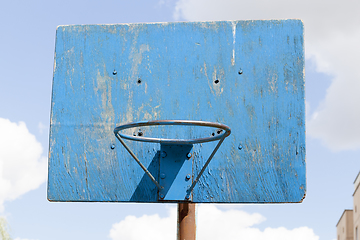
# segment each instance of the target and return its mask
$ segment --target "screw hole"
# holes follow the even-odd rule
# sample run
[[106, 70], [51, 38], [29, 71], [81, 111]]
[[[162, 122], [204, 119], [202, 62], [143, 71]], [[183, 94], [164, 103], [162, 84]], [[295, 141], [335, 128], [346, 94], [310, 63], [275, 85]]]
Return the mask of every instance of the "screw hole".
[[143, 136], [143, 134], [140, 130], [138, 133], [138, 136]]
[[143, 81], [139, 78], [138, 80], [137, 80], [138, 85], [139, 84]]
[[115, 69], [113, 72], [113, 75], [116, 75], [117, 73], [117, 71]]
[[242, 69], [239, 69], [238, 73], [240, 76], [243, 72]]
[[217, 79], [213, 82], [216, 84], [220, 83], [219, 82], [219, 80]]
[[215, 136], [215, 133], [210, 134], [213, 136]]

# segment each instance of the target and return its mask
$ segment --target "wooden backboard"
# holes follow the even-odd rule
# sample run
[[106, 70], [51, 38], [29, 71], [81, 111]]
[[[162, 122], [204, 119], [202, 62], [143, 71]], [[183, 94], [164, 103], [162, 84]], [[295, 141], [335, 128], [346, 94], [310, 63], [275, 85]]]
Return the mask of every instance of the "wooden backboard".
[[[116, 126], [130, 122], [173, 119], [217, 122], [230, 126], [232, 133], [224, 141], [192, 192], [191, 202], [243, 203], [301, 202], [306, 193], [305, 158], [304, 41], [303, 36], [303, 23], [299, 20], [282, 20], [258, 21], [186, 22], [170, 23], [59, 26], [57, 30], [52, 100], [49, 161], [48, 196], [49, 201], [161, 202], [165, 201], [159, 197], [160, 191], [118, 141], [113, 132]], [[128, 134], [160, 137], [187, 138], [207, 137], [218, 133], [212, 128], [196, 127], [165, 126], [128, 129]], [[127, 144], [157, 180], [161, 179], [161, 159], [164, 146], [156, 143], [146, 143], [126, 140]], [[178, 169], [173, 177], [185, 178], [188, 173], [194, 180], [217, 143], [194, 144], [183, 152], [191, 152], [191, 158], [186, 161], [187, 170]], [[175, 192], [178, 186], [169, 184]], [[177, 198], [164, 198], [177, 202]]]

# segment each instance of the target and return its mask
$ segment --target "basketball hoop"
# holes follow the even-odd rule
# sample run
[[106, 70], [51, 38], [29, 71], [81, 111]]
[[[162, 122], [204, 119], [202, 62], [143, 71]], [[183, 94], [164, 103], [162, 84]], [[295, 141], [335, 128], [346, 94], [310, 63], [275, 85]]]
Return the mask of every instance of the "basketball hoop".
[[[186, 120], [155, 120], [153, 121], [142, 121], [129, 123], [118, 126], [114, 129], [114, 133], [117, 138], [125, 148], [145, 172], [159, 189], [163, 189], [153, 176], [148, 170], [140, 161], [126, 144], [122, 138], [134, 141], [150, 142], [164, 144], [193, 144], [204, 143], [219, 140], [218, 144], [216, 146], [201, 170], [196, 178], [191, 185], [187, 191], [187, 199], [189, 199], [192, 191], [199, 179], [210, 162], [218, 149], [226, 137], [230, 135], [231, 130], [228, 126], [218, 123], [202, 121]], [[218, 130], [219, 134], [209, 137], [192, 139], [178, 139], [158, 138], [154, 138], [139, 136], [132, 136], [120, 133], [121, 130], [128, 129], [136, 127], [151, 126], [160, 126], [162, 125], [171, 125], [194, 126], [211, 127], [223, 130], [224, 131], [219, 131]]]

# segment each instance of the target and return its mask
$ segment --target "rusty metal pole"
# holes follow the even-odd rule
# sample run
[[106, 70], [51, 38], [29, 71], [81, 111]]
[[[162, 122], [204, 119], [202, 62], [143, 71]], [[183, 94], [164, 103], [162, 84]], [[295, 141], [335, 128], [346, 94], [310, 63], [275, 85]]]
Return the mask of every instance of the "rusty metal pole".
[[196, 204], [194, 203], [185, 202], [183, 203], [178, 203], [178, 220], [177, 225], [178, 227], [177, 240], [196, 240], [196, 215], [195, 213], [196, 209]]

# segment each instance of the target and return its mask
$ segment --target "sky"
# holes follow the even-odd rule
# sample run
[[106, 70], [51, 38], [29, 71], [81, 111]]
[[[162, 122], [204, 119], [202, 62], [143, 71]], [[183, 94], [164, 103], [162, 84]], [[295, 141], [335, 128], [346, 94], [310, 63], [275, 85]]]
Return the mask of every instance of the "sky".
[[0, 215], [8, 221], [11, 236], [16, 240], [99, 239], [150, 239], [176, 239], [176, 204], [86, 203], [49, 203], [46, 198], [46, 189], [49, 125], [56, 26], [71, 24], [107, 24], [124, 23], [225, 20], [272, 19], [294, 18], [303, 20], [305, 25], [307, 150], [307, 196], [302, 204], [227, 204], [223, 205], [199, 204], [197, 210], [197, 235], [199, 240], [208, 239], [286, 239], [331, 240], [336, 239], [336, 224], [344, 209], [352, 209], [353, 182], [360, 169], [360, 93], [360, 74], [358, 70], [360, 62], [360, 16], [358, 12], [360, 5], [358, 0], [329, 1], [311, 0], [257, 0], [251, 1], [211, 0], [139, 0], [127, 1], [105, 0], [101, 1], [87, 0], [40, 1], [0, 0], [0, 204]]

